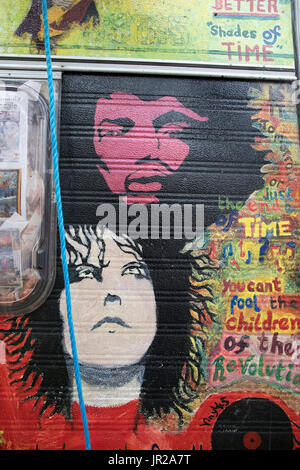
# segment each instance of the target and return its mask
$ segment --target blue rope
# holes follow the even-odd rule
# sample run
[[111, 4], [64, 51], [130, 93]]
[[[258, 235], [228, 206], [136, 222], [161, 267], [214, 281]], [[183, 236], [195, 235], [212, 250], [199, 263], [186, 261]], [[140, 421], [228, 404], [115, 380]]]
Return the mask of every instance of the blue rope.
[[70, 338], [74, 365], [74, 369], [78, 395], [80, 408], [83, 424], [86, 448], [86, 450], [91, 450], [89, 432], [85, 407], [82, 393], [82, 389], [79, 366], [72, 315], [71, 300], [70, 285], [68, 267], [66, 252], [66, 245], [64, 228], [64, 224], [61, 195], [59, 175], [58, 154], [56, 128], [55, 109], [52, 66], [48, 20], [47, 9], [47, 0], [41, 0], [42, 4], [44, 28], [44, 37], [46, 57], [50, 107], [50, 125], [52, 149], [54, 178], [57, 210], [62, 262], [66, 295], [67, 313]]

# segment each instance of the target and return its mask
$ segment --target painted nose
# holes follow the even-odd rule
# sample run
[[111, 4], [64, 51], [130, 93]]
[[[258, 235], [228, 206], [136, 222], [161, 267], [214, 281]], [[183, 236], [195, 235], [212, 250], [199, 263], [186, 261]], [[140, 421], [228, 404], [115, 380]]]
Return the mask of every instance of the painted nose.
[[122, 304], [121, 298], [117, 295], [113, 295], [109, 293], [108, 293], [104, 300], [104, 305], [105, 307], [107, 303], [110, 303], [119, 302], [119, 305], [123, 305]]
[[144, 158], [157, 158], [160, 147], [160, 142], [154, 128], [153, 131], [147, 129], [147, 130], [143, 138], [141, 137], [134, 139], [133, 152], [136, 156], [136, 160], [140, 160]]

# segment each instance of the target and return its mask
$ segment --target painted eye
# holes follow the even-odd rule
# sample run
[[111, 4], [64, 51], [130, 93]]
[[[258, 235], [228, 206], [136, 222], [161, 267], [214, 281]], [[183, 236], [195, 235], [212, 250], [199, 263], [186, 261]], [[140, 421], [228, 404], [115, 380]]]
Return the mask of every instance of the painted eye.
[[142, 279], [146, 278], [147, 279], [149, 278], [147, 270], [147, 268], [141, 265], [132, 265], [125, 267], [122, 272], [122, 276], [127, 275], [133, 275], [138, 279]]
[[101, 139], [106, 136], [118, 136], [123, 134], [123, 128], [119, 126], [109, 125], [104, 125], [99, 128], [98, 129], [99, 138]]
[[161, 132], [165, 135], [170, 136], [168, 137], [174, 138], [178, 136], [183, 130], [185, 128], [189, 127], [189, 124], [187, 123], [173, 122], [174, 123], [169, 123], [164, 125], [161, 129]]
[[94, 276], [91, 270], [89, 269], [83, 269], [79, 270], [78, 274], [79, 278], [88, 278], [93, 279], [94, 277]]
[[100, 140], [105, 137], [110, 136], [114, 137], [123, 135], [129, 132], [134, 125], [134, 123], [131, 119], [127, 118], [118, 118], [113, 120], [105, 119], [101, 121], [97, 128], [98, 135]]
[[172, 138], [176, 137], [179, 133], [179, 132], [177, 129], [176, 131], [172, 130], [168, 130], [163, 133], [163, 134], [168, 136]]

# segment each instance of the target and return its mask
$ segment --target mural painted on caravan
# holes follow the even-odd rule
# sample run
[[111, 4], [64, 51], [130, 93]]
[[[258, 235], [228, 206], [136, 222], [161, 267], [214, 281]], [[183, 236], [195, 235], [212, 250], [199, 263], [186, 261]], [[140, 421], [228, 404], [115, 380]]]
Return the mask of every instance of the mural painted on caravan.
[[[299, 205], [299, 143], [297, 117], [290, 84], [234, 82], [218, 80], [175, 79], [171, 81], [150, 77], [65, 75], [63, 87], [60, 164], [74, 323], [83, 389], [93, 449], [297, 449], [300, 444], [299, 428], [300, 354], [299, 280], [297, 276]], [[1, 319], [1, 407], [5, 412], [0, 421], [2, 449], [84, 449], [84, 438], [76, 389], [66, 316], [65, 293], [61, 270], [59, 265], [56, 285], [45, 305], [32, 314]]]
[[[186, 61], [265, 66], [293, 66], [294, 62], [290, 0], [191, 0], [163, 1], [119, 0], [115, 3], [108, 0], [47, 0], [51, 40], [54, 54], [62, 56], [107, 57], [160, 59]], [[37, 0], [16, 0], [14, 9], [10, 9], [4, 1], [0, 7], [0, 14], [7, 19], [7, 24], [0, 26], [0, 53], [5, 54], [37, 54], [43, 52], [43, 30], [41, 16], [41, 2]]]

